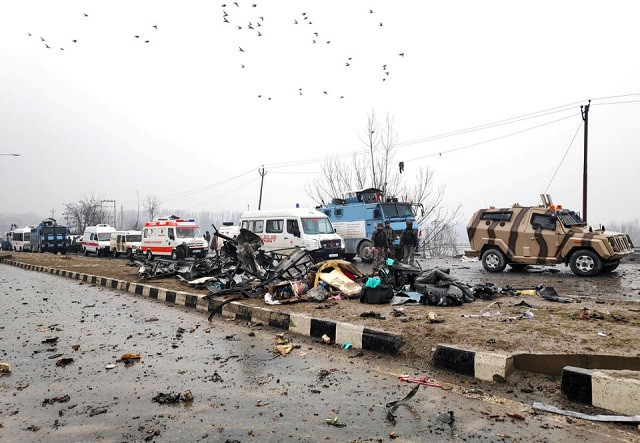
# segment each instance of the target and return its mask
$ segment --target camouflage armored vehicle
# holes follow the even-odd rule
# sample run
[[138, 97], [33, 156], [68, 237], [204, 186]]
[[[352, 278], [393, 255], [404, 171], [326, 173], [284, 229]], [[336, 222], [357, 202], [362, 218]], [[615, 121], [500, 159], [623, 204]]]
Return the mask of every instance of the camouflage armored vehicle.
[[617, 268], [622, 258], [633, 253], [633, 245], [628, 235], [614, 232], [609, 232], [602, 229], [594, 230], [585, 223], [576, 212], [553, 205], [548, 195], [542, 195], [543, 206], [525, 207], [516, 204], [510, 208], [497, 208], [481, 209], [474, 214], [466, 227], [470, 243], [470, 249], [465, 251], [465, 255], [471, 257], [480, 257], [484, 268], [490, 272], [502, 272], [507, 265], [515, 269], [521, 269], [531, 264], [548, 265], [564, 264], [570, 266], [572, 272], [579, 276], [592, 276], [602, 272], [610, 272]]

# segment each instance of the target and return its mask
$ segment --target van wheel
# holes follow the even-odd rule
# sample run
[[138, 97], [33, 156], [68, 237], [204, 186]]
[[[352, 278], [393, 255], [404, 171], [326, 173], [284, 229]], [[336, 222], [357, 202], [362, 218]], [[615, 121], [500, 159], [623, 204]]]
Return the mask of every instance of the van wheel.
[[83, 248], [84, 255], [87, 256], [89, 255], [89, 253], [87, 249], [85, 248]]
[[172, 249], [171, 254], [171, 259], [175, 261], [179, 260], [178, 259], [178, 255], [176, 249]]
[[97, 258], [98, 257], [100, 256], [100, 249], [98, 248], [97, 247], [95, 253]]
[[364, 263], [372, 263], [373, 259], [373, 255], [372, 244], [370, 240], [365, 240], [360, 243], [358, 250], [358, 254], [361, 259]]
[[498, 249], [491, 248], [485, 251], [482, 256], [482, 263], [484, 268], [489, 272], [501, 272], [505, 269], [506, 265], [506, 258], [504, 254]]
[[579, 276], [592, 276], [598, 274], [603, 268], [602, 262], [599, 256], [594, 252], [585, 249], [576, 251], [570, 258], [570, 267], [573, 273]]
[[116, 248], [115, 250], [114, 248], [113, 253], [114, 257], [117, 258], [118, 258], [120, 254], [119, 253]]
[[154, 260], [153, 254], [152, 254], [151, 250], [147, 250], [146, 255], [147, 260], [152, 261]]
[[130, 248], [128, 248], [126, 252], [126, 256], [128, 257], [132, 257], [133, 255], [132, 249]]
[[607, 273], [611, 272], [618, 268], [620, 261], [618, 261], [613, 263], [607, 264], [603, 264], [601, 273], [602, 272], [605, 273]]

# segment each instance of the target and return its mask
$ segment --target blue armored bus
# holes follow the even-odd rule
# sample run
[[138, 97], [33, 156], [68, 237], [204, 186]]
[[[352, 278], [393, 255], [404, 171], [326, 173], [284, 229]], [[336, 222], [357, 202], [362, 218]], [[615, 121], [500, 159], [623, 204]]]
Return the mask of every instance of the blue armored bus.
[[31, 250], [35, 252], [50, 252], [55, 253], [60, 252], [61, 255], [66, 255], [68, 244], [68, 236], [69, 232], [67, 227], [58, 225], [55, 219], [51, 218], [46, 218], [39, 225], [31, 229]]
[[345, 193], [342, 198], [335, 198], [327, 205], [316, 207], [319, 211], [324, 212], [329, 218], [337, 233], [345, 240], [345, 257], [349, 259], [359, 256], [361, 260], [368, 263], [373, 260], [371, 237], [378, 223], [383, 223], [389, 220], [394, 233], [395, 257], [400, 260], [402, 253], [399, 243], [400, 236], [406, 227], [406, 222], [411, 220], [417, 230], [415, 211], [416, 205], [409, 202], [401, 202], [396, 198], [384, 197], [383, 191], [373, 188]]

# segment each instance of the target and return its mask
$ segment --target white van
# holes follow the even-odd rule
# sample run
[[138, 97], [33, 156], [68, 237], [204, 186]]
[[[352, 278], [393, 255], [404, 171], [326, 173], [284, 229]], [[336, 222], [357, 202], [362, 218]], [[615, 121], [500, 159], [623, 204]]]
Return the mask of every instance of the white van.
[[343, 258], [345, 251], [345, 245], [343, 240], [336, 232], [327, 216], [323, 213], [312, 209], [296, 208], [292, 209], [248, 211], [242, 214], [241, 218], [240, 227], [251, 231], [260, 236], [264, 243], [263, 249], [267, 251], [278, 250], [286, 255], [294, 246], [309, 250], [314, 259], [319, 260], [334, 258]]
[[11, 243], [11, 249], [14, 251], [31, 251], [31, 245], [30, 241], [31, 235], [31, 226], [27, 226], [27, 227], [16, 229], [13, 231], [10, 243]]
[[111, 233], [116, 231], [115, 229], [107, 224], [97, 224], [99, 225], [86, 227], [83, 234], [82, 243], [83, 251], [85, 256], [91, 253], [95, 253], [97, 257], [102, 253], [108, 253], [110, 250], [110, 241]]
[[206, 257], [208, 244], [204, 238], [197, 223], [192, 219], [187, 220], [173, 216], [169, 217], [163, 217], [156, 220], [145, 223], [141, 245], [142, 254], [146, 254], [148, 260], [153, 260], [154, 256], [169, 256], [174, 260], [178, 259], [178, 254], [175, 248], [179, 245], [185, 243], [188, 247], [191, 255], [202, 257]]
[[[217, 231], [221, 234], [225, 236], [235, 240], [240, 232], [240, 227], [233, 224], [233, 222], [224, 222], [220, 228], [217, 228]], [[219, 251], [223, 244], [225, 240], [216, 236], [217, 235], [212, 235], [210, 245], [210, 249], [214, 250]]]
[[129, 257], [141, 252], [142, 231], [116, 231], [111, 233], [110, 240], [110, 251], [116, 258], [121, 254], [125, 254]]

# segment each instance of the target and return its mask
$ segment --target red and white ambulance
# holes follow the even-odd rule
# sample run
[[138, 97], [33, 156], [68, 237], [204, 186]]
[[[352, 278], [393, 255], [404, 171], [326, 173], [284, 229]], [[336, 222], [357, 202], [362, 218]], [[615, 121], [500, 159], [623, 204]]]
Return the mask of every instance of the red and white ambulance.
[[149, 260], [153, 260], [153, 256], [168, 256], [175, 260], [178, 258], [176, 247], [184, 243], [189, 249], [191, 255], [202, 257], [206, 256], [208, 245], [202, 234], [198, 225], [194, 219], [184, 219], [174, 216], [168, 217], [161, 217], [156, 220], [145, 223], [142, 236], [141, 249]]

